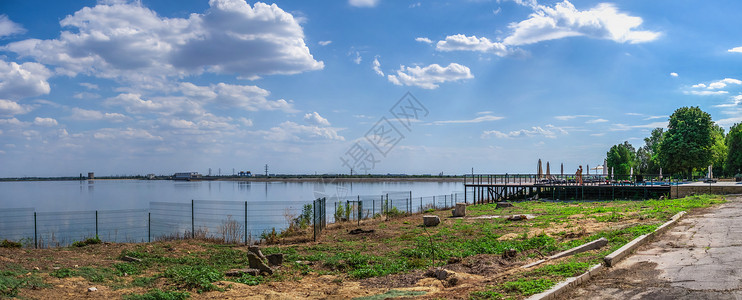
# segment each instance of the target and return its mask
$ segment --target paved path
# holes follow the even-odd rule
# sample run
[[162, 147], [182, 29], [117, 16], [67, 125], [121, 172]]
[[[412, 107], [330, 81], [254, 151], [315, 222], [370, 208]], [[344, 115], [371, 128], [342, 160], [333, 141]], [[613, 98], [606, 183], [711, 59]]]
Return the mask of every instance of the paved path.
[[729, 299], [742, 299], [742, 197], [728, 197], [725, 204], [686, 216], [679, 223], [652, 242], [638, 249], [635, 254], [628, 257], [613, 268], [608, 269], [578, 289], [565, 295], [563, 299], [710, 299], [718, 300]]

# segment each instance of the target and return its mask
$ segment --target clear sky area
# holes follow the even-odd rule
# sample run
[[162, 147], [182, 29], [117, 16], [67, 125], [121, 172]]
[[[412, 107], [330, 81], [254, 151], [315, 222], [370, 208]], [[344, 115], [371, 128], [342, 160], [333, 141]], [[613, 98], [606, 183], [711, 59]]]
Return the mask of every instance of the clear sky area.
[[157, 174], [192, 171], [231, 174], [232, 170], [262, 173], [267, 163], [270, 173], [360, 173], [452, 174], [475, 173], [536, 173], [536, 160], [551, 161], [552, 173], [562, 162], [568, 174], [580, 165], [599, 166], [612, 145], [628, 141], [638, 148], [654, 127], [666, 127], [669, 114], [681, 106], [699, 106], [725, 129], [742, 119], [742, 22], [740, 1], [660, 1], [630, 0], [613, 2], [512, 0], [428, 1], [380, 0], [246, 2], [242, 0], [41, 1], [37, 0], [1, 0], [0, 5], [0, 177], [43, 176], [71, 176], [94, 171], [96, 175]]

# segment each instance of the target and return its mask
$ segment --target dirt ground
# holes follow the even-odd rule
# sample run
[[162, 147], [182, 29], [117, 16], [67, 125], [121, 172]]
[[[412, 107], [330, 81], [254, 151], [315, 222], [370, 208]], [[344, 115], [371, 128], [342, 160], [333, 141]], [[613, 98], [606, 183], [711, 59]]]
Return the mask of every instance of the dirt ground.
[[[514, 258], [504, 259], [497, 255], [477, 255], [461, 259], [451, 259], [443, 268], [451, 274], [444, 281], [426, 275], [427, 269], [361, 280], [353, 280], [344, 275], [321, 275], [314, 273], [282, 281], [271, 281], [254, 286], [225, 281], [217, 284], [227, 289], [223, 292], [218, 291], [201, 293], [191, 292], [191, 299], [348, 299], [383, 294], [393, 290], [402, 292], [421, 291], [426, 294], [414, 296], [419, 299], [468, 299], [471, 292], [481, 290], [486, 286], [505, 282], [512, 274], [522, 271], [519, 267], [539, 258], [525, 259], [524, 256], [535, 253], [525, 252]], [[14, 263], [30, 270], [39, 270], [42, 278], [52, 288], [22, 289], [19, 293], [19, 298], [42, 299], [87, 299], [118, 298], [131, 293], [145, 293], [148, 289], [126, 286], [132, 279], [124, 277], [118, 288], [112, 288], [110, 284], [97, 284], [89, 282], [81, 277], [57, 278], [49, 276], [49, 272], [61, 267], [76, 268], [87, 266], [110, 266], [120, 261], [116, 258], [124, 250], [132, 250], [136, 244], [117, 244], [106, 243], [78, 248], [34, 249], [12, 249], [0, 248], [0, 267]], [[348, 235], [347, 231], [358, 226], [351, 224], [329, 226], [320, 243], [328, 243], [340, 237], [348, 239], [376, 239], [398, 234], [400, 227], [416, 226], [420, 219], [419, 214], [392, 221], [382, 228], [377, 221], [362, 223], [360, 228], [376, 230], [370, 234]], [[574, 221], [557, 224], [548, 228], [533, 228], [527, 235], [567, 233], [567, 238], [577, 238], [602, 230], [636, 224], [636, 220], [609, 224], [596, 222], [594, 218], [582, 218], [573, 215]], [[203, 241], [169, 241], [177, 253], [189, 253], [195, 251], [204, 251]], [[288, 244], [313, 244], [305, 238], [282, 241]], [[98, 291], [88, 292], [88, 287], [96, 287]], [[513, 238], [518, 235], [514, 234], [501, 239]], [[451, 212], [436, 212], [443, 215]], [[246, 247], [237, 248], [246, 251]], [[158, 243], [151, 243], [154, 248]]]

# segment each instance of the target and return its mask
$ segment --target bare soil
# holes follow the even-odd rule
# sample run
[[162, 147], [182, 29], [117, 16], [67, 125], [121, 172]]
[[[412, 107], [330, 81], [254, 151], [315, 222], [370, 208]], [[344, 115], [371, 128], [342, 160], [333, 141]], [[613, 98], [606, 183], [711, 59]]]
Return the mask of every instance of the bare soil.
[[[421, 299], [468, 299], [471, 292], [481, 290], [486, 286], [505, 282], [509, 276], [521, 271], [520, 267], [540, 257], [526, 259], [533, 252], [525, 252], [507, 260], [497, 255], [476, 255], [471, 257], [450, 259], [442, 268], [452, 273], [447, 279], [441, 280], [425, 276], [426, 270], [418, 270], [410, 272], [360, 280], [354, 280], [345, 275], [323, 275], [315, 273], [299, 276], [284, 269], [277, 270], [287, 278], [281, 281], [270, 281], [254, 286], [225, 281], [217, 283], [227, 291], [198, 293], [191, 291], [191, 299], [347, 299], [382, 294], [392, 289], [403, 291], [426, 291], [424, 295], [415, 297]], [[114, 284], [108, 282], [103, 284], [89, 282], [81, 277], [57, 278], [48, 275], [57, 268], [78, 268], [86, 266], [101, 267], [120, 262], [117, 258], [123, 250], [133, 250], [137, 244], [121, 244], [106, 243], [78, 248], [32, 249], [14, 249], [0, 248], [0, 269], [13, 264], [22, 266], [29, 270], [39, 270], [41, 278], [52, 287], [33, 289], [21, 289], [18, 297], [33, 299], [86, 299], [119, 298], [132, 293], [145, 293], [148, 289], [133, 287], [126, 284], [132, 280], [126, 277]], [[307, 235], [279, 240], [280, 246], [330, 244], [340, 241], [371, 240], [381, 240], [408, 232], [410, 228], [419, 226], [420, 214], [387, 221], [375, 220], [363, 222], [360, 227], [366, 229], [374, 229], [373, 233], [350, 235], [348, 230], [358, 228], [357, 224], [336, 224], [328, 227], [320, 242], [310, 241]], [[636, 219], [623, 222], [605, 223], [598, 222], [593, 218], [580, 217], [545, 228], [533, 228], [536, 219], [520, 221], [524, 227], [532, 227], [528, 232], [529, 237], [542, 233], [563, 238], [577, 238], [602, 230], [636, 224]], [[173, 257], [206, 250], [205, 241], [193, 240], [178, 241], [149, 243], [145, 247], [162, 248], [165, 244], [170, 245]], [[448, 222], [449, 211], [434, 212], [442, 217], [443, 222]], [[365, 250], [370, 254], [381, 253], [389, 249], [373, 248]], [[158, 279], [156, 287], [167, 288], [163, 279]], [[97, 287], [97, 292], [87, 292], [88, 287]], [[513, 233], [502, 239], [515, 238], [518, 234]], [[246, 247], [237, 247], [243, 251], [247, 251]], [[320, 265], [314, 270], [323, 270]], [[487, 220], [471, 220], [479, 222]]]

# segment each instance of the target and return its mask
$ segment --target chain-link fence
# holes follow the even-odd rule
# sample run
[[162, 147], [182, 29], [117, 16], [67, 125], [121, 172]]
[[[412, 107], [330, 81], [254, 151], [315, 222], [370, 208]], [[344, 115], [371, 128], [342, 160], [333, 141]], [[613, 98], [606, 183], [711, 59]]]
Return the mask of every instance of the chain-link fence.
[[[0, 238], [20, 242], [26, 247], [44, 248], [65, 246], [91, 238], [109, 242], [144, 242], [190, 238], [200, 238], [229, 243], [250, 243], [268, 238], [288, 228], [306, 228], [311, 225], [317, 237], [328, 222], [345, 221], [357, 221], [382, 215], [393, 216], [410, 213], [419, 213], [431, 209], [454, 208], [456, 200], [463, 199], [463, 193], [412, 198], [412, 191], [399, 192], [386, 192], [382, 195], [373, 195], [346, 197], [320, 198], [314, 201], [230, 201], [192, 200], [186, 203], [150, 202], [149, 209], [79, 211], [61, 212], [37, 212], [32, 208], [6, 209], [0, 212]], [[328, 200], [334, 208], [326, 209]]]

